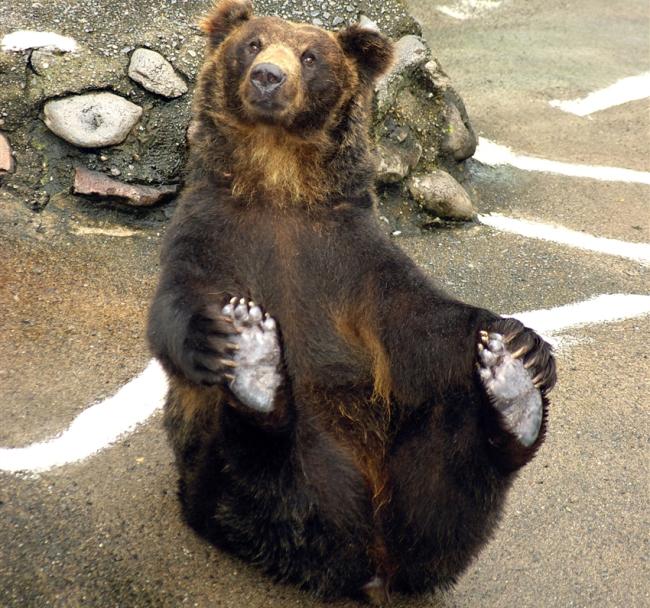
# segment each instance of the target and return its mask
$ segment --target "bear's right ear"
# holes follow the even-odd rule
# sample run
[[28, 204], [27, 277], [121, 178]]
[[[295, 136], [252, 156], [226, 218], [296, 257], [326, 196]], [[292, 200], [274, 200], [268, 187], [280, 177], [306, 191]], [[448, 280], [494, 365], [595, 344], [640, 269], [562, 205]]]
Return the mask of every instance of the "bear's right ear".
[[393, 43], [376, 29], [362, 26], [357, 24], [338, 32], [337, 36], [344, 53], [354, 60], [361, 75], [365, 81], [371, 83], [388, 71], [393, 62]]
[[253, 16], [253, 8], [250, 0], [219, 0], [215, 4], [210, 13], [203, 18], [199, 24], [200, 29], [208, 35], [212, 47], [218, 46], [228, 35], [232, 30], [238, 27]]

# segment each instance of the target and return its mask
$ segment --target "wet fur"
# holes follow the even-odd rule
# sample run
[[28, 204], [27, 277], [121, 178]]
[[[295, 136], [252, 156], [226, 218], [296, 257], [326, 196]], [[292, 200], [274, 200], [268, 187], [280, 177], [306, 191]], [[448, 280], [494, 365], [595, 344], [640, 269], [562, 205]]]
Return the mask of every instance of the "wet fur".
[[[187, 522], [206, 538], [260, 566], [280, 580], [291, 581], [324, 597], [355, 595], [377, 574], [395, 590], [423, 591], [452, 584], [491, 535], [515, 472], [533, 457], [544, 437], [546, 415], [537, 442], [525, 449], [507, 429], [484, 392], [476, 371], [476, 347], [481, 329], [513, 334], [520, 343], [532, 343], [531, 356], [543, 353], [548, 374], [543, 393], [553, 385], [554, 371], [550, 350], [532, 332], [489, 311], [460, 303], [441, 292], [382, 232], [374, 214], [373, 173], [367, 133], [373, 79], [389, 66], [391, 46], [382, 36], [353, 28], [337, 36], [308, 27], [310, 36], [337, 40], [339, 52], [326, 54], [339, 81], [339, 96], [324, 110], [310, 107], [309, 94], [284, 126], [255, 124], [228, 93], [236, 83], [226, 68], [246, 25], [276, 39], [288, 26], [276, 18], [253, 19], [245, 2], [223, 1], [203, 23], [211, 41], [197, 89], [188, 181], [163, 246], [160, 284], [151, 309], [148, 340], [171, 378], [164, 418], [180, 474], [180, 495]], [[283, 381], [270, 416], [251, 412], [223, 386], [202, 386], [191, 380], [191, 353], [201, 342], [201, 326], [210, 307], [221, 306], [233, 296], [251, 298], [276, 319], [280, 331]]]

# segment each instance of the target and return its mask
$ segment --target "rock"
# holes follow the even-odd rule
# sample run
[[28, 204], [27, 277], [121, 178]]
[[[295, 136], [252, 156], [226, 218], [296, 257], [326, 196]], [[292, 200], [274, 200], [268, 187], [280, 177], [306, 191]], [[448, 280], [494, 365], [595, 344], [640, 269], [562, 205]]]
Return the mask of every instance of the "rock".
[[64, 97], [96, 90], [108, 90], [121, 95], [129, 94], [133, 85], [126, 75], [129, 58], [123, 55], [107, 56], [82, 47], [77, 53], [63, 55], [43, 50], [36, 50], [31, 53], [29, 63], [35, 75], [30, 75], [30, 82], [27, 88], [28, 102], [34, 106], [39, 107], [54, 97]]
[[377, 81], [375, 86], [377, 105], [380, 110], [390, 104], [394, 93], [394, 89], [399, 88], [399, 83], [409, 72], [422, 65], [430, 58], [430, 50], [419, 36], [411, 35], [406, 35], [399, 39], [395, 44], [395, 58], [394, 63], [390, 71]]
[[409, 130], [402, 126], [397, 126], [390, 134], [391, 137], [400, 143], [402, 143], [408, 138], [409, 134]]
[[377, 168], [377, 182], [386, 184], [399, 182], [407, 176], [409, 169], [409, 165], [397, 146], [384, 143], [377, 146], [377, 155], [378, 159]]
[[378, 163], [377, 172], [377, 182], [386, 184], [396, 183], [404, 179], [408, 174], [419, 162], [422, 152], [421, 147], [416, 141], [409, 146], [403, 145], [396, 145], [387, 141], [382, 141], [377, 148]]
[[422, 73], [425, 78], [439, 95], [444, 105], [443, 118], [446, 125], [443, 131], [444, 135], [440, 147], [441, 152], [446, 156], [450, 156], [456, 161], [462, 161], [472, 156], [476, 150], [477, 138], [471, 126], [464, 103], [452, 86], [450, 78], [442, 69], [436, 60], [432, 59], [422, 67]]
[[52, 132], [70, 143], [83, 148], [95, 148], [116, 145], [124, 141], [133, 127], [142, 116], [142, 108], [115, 94], [104, 92], [79, 95], [49, 102], [44, 107], [45, 123]]
[[362, 28], [377, 32], [379, 32], [379, 28], [376, 22], [372, 20], [368, 17], [365, 14], [360, 15], [358, 23]]
[[173, 67], [163, 56], [156, 52], [145, 48], [137, 48], [132, 55], [128, 70], [129, 77], [140, 84], [146, 89], [167, 98], [174, 98], [179, 97], [187, 92], [188, 88], [184, 81], [175, 71]]
[[445, 90], [451, 86], [451, 81], [447, 74], [442, 69], [436, 60], [432, 59], [423, 65], [423, 73], [429, 82], [436, 88], [441, 90]]
[[127, 184], [109, 177], [99, 172], [89, 170], [81, 167], [76, 167], [73, 191], [76, 194], [95, 195], [107, 197], [117, 197], [125, 199], [127, 203], [133, 206], [144, 207], [151, 206], [175, 194], [178, 189], [177, 185], [155, 187], [132, 184]]
[[426, 45], [419, 36], [411, 35], [406, 35], [398, 40], [395, 44], [395, 63], [392, 69], [392, 73], [400, 73], [409, 68], [421, 65], [427, 61], [430, 55], [430, 51]]
[[472, 156], [476, 150], [477, 140], [473, 132], [468, 127], [462, 117], [459, 108], [453, 103], [447, 103], [444, 114], [447, 124], [446, 132], [441, 144], [441, 149], [443, 153], [450, 154], [457, 161], [462, 161]]
[[449, 174], [440, 170], [435, 170], [425, 174], [411, 177], [407, 183], [410, 194], [416, 200], [428, 211], [440, 217], [457, 220], [470, 220], [475, 216], [476, 212], [467, 193], [459, 183]]
[[46, 75], [47, 71], [52, 65], [55, 60], [53, 55], [50, 51], [37, 49], [32, 52], [30, 56], [30, 65], [31, 67], [37, 75], [42, 76]]
[[15, 166], [13, 157], [11, 147], [8, 140], [4, 134], [0, 133], [0, 174], [13, 172]]

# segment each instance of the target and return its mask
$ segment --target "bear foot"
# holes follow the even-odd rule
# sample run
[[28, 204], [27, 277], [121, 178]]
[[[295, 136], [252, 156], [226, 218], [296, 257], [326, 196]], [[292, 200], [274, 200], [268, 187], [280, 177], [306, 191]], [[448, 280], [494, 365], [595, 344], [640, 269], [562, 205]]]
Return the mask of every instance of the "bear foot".
[[259, 412], [266, 413], [273, 411], [276, 392], [281, 383], [280, 366], [280, 349], [275, 320], [267, 314], [263, 314], [261, 309], [252, 302], [248, 302], [244, 299], [233, 298], [221, 311], [222, 319], [234, 328], [229, 337], [228, 372], [224, 375], [230, 389], [240, 402], [250, 408]]
[[481, 331], [481, 340], [478, 345], [479, 375], [493, 406], [502, 414], [507, 427], [525, 447], [530, 447], [537, 440], [543, 417], [543, 406], [542, 395], [536, 384], [537, 376], [533, 376], [534, 370], [529, 371], [522, 360], [507, 349], [503, 334]]

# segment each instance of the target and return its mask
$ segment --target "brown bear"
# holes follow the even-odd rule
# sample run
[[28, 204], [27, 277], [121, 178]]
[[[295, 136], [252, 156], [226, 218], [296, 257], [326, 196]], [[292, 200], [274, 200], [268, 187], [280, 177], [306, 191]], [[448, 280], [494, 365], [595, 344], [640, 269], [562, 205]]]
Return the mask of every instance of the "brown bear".
[[271, 17], [255, 18], [247, 0], [222, 0], [201, 24], [209, 37], [206, 59], [197, 84], [187, 180], [163, 246], [161, 280], [150, 311], [148, 334], [152, 351], [165, 367], [170, 380], [164, 420], [180, 474], [180, 499], [187, 522], [206, 539], [265, 569], [279, 580], [291, 581], [323, 597], [365, 596], [381, 603], [389, 590], [419, 592], [452, 585], [493, 532], [515, 472], [532, 459], [544, 438], [549, 391], [555, 382], [555, 366], [549, 345], [523, 324], [445, 296], [383, 232], [375, 216], [374, 167], [367, 135], [374, 81], [391, 66], [392, 43], [378, 32], [355, 25], [336, 33]]

